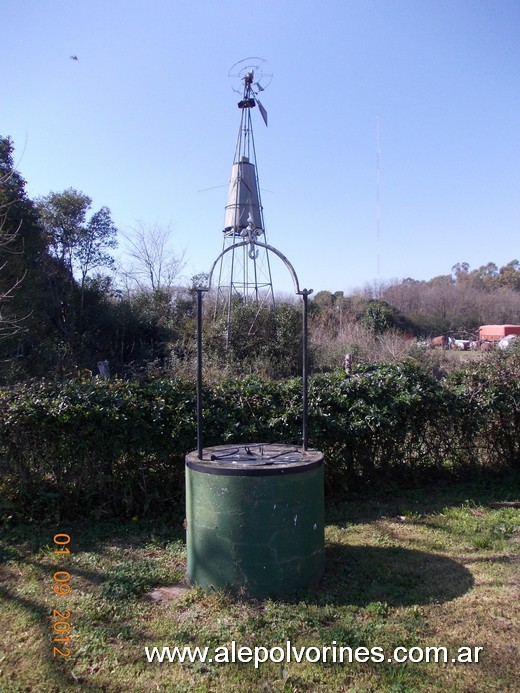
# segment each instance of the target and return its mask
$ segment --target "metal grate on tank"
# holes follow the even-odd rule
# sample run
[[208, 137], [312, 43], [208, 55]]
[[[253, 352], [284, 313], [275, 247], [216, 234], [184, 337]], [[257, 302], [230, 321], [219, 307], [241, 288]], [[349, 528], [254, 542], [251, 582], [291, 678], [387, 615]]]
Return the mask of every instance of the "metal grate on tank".
[[212, 453], [209, 460], [229, 464], [245, 464], [254, 466], [284, 464], [295, 464], [304, 461], [304, 453], [296, 447], [287, 449], [287, 445], [265, 444], [236, 446], [226, 449], [219, 448], [218, 454]]

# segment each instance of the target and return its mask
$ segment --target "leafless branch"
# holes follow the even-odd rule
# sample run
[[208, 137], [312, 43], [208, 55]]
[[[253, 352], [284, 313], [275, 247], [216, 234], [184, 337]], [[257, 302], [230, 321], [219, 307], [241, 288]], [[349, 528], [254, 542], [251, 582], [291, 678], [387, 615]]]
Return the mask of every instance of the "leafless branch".
[[123, 259], [119, 272], [127, 291], [148, 289], [155, 290], [172, 289], [185, 264], [185, 252], [178, 253], [174, 250], [171, 244], [173, 233], [170, 226], [149, 225], [139, 221], [136, 227], [125, 233], [121, 233], [126, 242], [126, 256], [130, 262], [125, 266]]

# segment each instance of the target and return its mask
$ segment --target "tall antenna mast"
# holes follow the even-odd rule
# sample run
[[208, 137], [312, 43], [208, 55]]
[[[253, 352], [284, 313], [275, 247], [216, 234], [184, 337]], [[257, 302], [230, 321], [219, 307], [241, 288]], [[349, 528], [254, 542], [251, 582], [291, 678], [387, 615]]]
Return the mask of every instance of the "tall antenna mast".
[[[272, 78], [268, 71], [266, 61], [260, 58], [248, 58], [237, 63], [231, 69], [228, 75], [241, 84], [240, 91], [234, 89], [241, 97], [237, 105], [241, 112], [241, 116], [234, 156], [223, 230], [223, 250], [234, 248], [222, 256], [219, 270], [215, 314], [225, 307], [227, 318], [227, 340], [229, 344], [232, 308], [234, 303], [255, 303], [259, 306], [267, 304], [274, 306], [274, 297], [269, 257], [267, 250], [242, 245], [244, 240], [257, 240], [263, 235], [262, 243], [267, 243], [258, 176], [252, 120], [252, 112], [256, 105], [266, 126], [269, 118], [257, 95], [268, 86]], [[234, 244], [242, 244], [235, 249]]]
[[377, 279], [379, 282], [380, 276], [380, 158], [381, 154], [380, 145], [380, 124], [379, 113], [376, 119], [376, 265]]

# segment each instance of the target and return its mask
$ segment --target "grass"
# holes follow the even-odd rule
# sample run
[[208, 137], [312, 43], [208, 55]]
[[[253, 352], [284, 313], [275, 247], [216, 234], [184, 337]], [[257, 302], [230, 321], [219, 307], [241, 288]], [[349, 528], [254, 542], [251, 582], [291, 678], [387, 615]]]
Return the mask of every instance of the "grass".
[[[4, 526], [0, 543], [0, 624], [3, 636], [0, 648], [0, 691], [93, 691], [373, 691], [517, 691], [520, 608], [518, 603], [520, 538], [520, 511], [513, 507], [490, 507], [503, 501], [519, 500], [519, 475], [503, 479], [446, 485], [414, 490], [389, 489], [385, 492], [328, 504], [326, 534], [327, 569], [320, 588], [287, 600], [248, 600], [191, 586], [172, 601], [154, 602], [144, 596], [151, 590], [183, 581], [185, 569], [185, 551], [182, 519], [177, 513], [161, 521], [95, 522], [66, 526], [51, 524]], [[385, 656], [396, 647], [446, 646], [451, 656], [460, 646], [483, 647], [479, 663], [299, 662], [261, 664], [256, 670], [252, 663], [148, 663], [143, 646], [224, 646], [235, 640], [239, 646], [284, 646], [288, 639], [294, 647], [348, 646], [384, 649]], [[70, 610], [70, 657], [53, 657], [53, 609]], [[55, 559], [53, 537], [58, 531], [71, 534], [71, 555]], [[71, 595], [54, 595], [52, 578], [57, 570], [70, 572]]]

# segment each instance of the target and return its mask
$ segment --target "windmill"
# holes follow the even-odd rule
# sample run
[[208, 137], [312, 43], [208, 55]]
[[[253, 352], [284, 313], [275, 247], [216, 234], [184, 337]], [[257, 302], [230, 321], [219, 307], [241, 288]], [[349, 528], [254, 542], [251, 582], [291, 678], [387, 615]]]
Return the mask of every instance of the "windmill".
[[225, 311], [227, 318], [227, 341], [229, 341], [233, 305], [237, 303], [254, 303], [259, 307], [266, 305], [275, 306], [270, 263], [268, 249], [245, 245], [244, 241], [260, 240], [266, 243], [266, 237], [258, 176], [252, 121], [252, 113], [257, 106], [266, 127], [268, 120], [267, 112], [258, 97], [271, 81], [272, 75], [268, 74], [266, 61], [260, 58], [247, 58], [233, 65], [228, 75], [242, 85], [240, 91], [234, 89], [241, 97], [237, 104], [241, 114], [228, 194], [223, 233], [223, 252], [229, 250], [222, 256], [218, 273], [218, 285], [215, 312]]
[[[258, 598], [281, 597], [302, 589], [312, 589], [321, 579], [324, 568], [324, 530], [323, 453], [308, 448], [308, 298], [312, 290], [300, 289], [298, 278], [292, 265], [282, 253], [266, 242], [256, 164], [251, 115], [256, 106], [267, 126], [267, 113], [257, 96], [266, 86], [259, 58], [251, 58], [235, 65], [242, 83], [241, 98], [237, 105], [241, 111], [241, 121], [233, 164], [223, 232], [224, 248], [203, 280], [192, 287], [197, 299], [197, 450], [186, 455], [187, 577], [189, 582], [205, 588], [226, 588]], [[302, 446], [283, 443], [250, 442], [246, 444], [226, 444], [205, 448], [203, 444], [204, 418], [203, 358], [203, 295], [211, 290], [215, 270], [219, 269], [218, 299], [225, 305], [227, 312], [227, 350], [230, 367], [237, 364], [231, 341], [231, 314], [237, 301], [250, 303], [255, 316], [247, 334], [237, 332], [245, 364], [252, 351], [247, 349], [248, 339], [254, 331], [262, 332], [260, 309], [267, 303], [274, 306], [269, 253], [281, 260], [292, 277], [295, 293], [303, 298], [302, 334]], [[223, 264], [226, 258], [231, 259], [228, 268]], [[269, 319], [274, 313], [266, 311]]]

